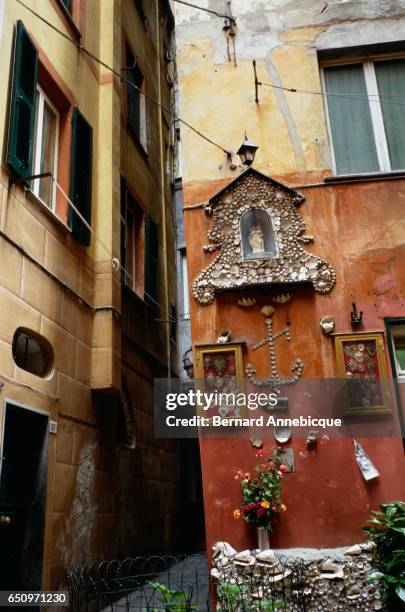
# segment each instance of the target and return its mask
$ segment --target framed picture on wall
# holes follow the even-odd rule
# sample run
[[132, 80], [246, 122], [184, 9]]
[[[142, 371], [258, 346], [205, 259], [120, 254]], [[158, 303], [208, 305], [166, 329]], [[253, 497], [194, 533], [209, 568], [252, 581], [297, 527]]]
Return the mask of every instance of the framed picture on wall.
[[339, 378], [345, 378], [347, 382], [346, 388], [347, 414], [352, 415], [356, 414], [363, 415], [379, 414], [391, 412], [391, 401], [387, 373], [387, 369], [383, 337], [383, 333], [340, 334], [335, 334], [335, 346], [338, 372]]
[[244, 343], [228, 343], [224, 344], [197, 345], [194, 347], [195, 379], [197, 388], [212, 397], [209, 407], [205, 409], [201, 405], [197, 414], [210, 418], [217, 416], [224, 418], [240, 417], [245, 418], [247, 413], [246, 404], [243, 400], [245, 392], [243, 360], [243, 349]]

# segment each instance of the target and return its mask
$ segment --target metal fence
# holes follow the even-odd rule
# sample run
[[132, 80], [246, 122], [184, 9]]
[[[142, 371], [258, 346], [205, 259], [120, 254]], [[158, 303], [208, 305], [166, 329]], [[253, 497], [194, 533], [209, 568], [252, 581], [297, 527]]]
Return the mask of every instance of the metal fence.
[[296, 558], [279, 558], [283, 572], [259, 565], [242, 567], [230, 566], [221, 570], [221, 576], [215, 580], [210, 577], [206, 556], [202, 554], [187, 555], [164, 555], [142, 556], [120, 560], [105, 561], [91, 565], [84, 565], [68, 568], [68, 580], [71, 612], [91, 612], [95, 611], [116, 612], [132, 611], [143, 612], [207, 612], [214, 610], [225, 612], [271, 612], [291, 610], [306, 611], [304, 588], [304, 563]]

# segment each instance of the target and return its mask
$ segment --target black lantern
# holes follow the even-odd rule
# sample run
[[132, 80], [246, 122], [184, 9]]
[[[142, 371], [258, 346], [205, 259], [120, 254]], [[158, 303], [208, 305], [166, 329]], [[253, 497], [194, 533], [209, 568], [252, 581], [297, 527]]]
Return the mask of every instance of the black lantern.
[[238, 150], [237, 153], [240, 157], [243, 165], [251, 166], [254, 160], [256, 152], [259, 147], [254, 144], [248, 140], [246, 132], [245, 133], [245, 139], [243, 143]]

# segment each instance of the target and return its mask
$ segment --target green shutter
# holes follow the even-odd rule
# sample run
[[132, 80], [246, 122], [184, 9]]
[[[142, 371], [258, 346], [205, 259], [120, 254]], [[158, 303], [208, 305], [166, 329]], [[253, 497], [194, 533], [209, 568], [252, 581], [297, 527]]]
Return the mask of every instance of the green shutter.
[[[73, 112], [72, 121], [71, 169], [70, 186], [70, 198], [77, 209], [90, 226], [91, 222], [92, 161], [92, 129], [79, 110], [76, 107]], [[90, 231], [73, 209], [70, 209], [70, 215], [69, 220], [73, 235], [81, 242], [87, 246], [89, 246], [91, 238]]]
[[16, 28], [14, 51], [13, 73], [11, 99], [8, 142], [7, 159], [7, 164], [17, 176], [22, 177], [32, 175], [32, 168], [34, 144], [36, 94], [38, 71], [38, 52], [22, 22], [18, 20]]
[[147, 213], [145, 223], [145, 302], [151, 306], [156, 307], [159, 301], [159, 230], [158, 226], [150, 215]]
[[374, 63], [379, 93], [381, 97], [381, 106], [391, 165], [391, 170], [401, 170], [405, 168], [405, 127], [403, 117], [403, 102], [405, 94], [405, 60], [378, 61]]

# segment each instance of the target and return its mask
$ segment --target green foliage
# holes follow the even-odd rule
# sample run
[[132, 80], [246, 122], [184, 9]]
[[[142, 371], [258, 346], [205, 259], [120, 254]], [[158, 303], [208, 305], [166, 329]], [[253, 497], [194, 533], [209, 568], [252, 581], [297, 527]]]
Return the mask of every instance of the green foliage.
[[381, 511], [373, 511], [369, 520], [369, 524], [362, 529], [376, 542], [377, 562], [379, 571], [372, 573], [369, 580], [383, 580], [383, 596], [387, 603], [389, 609], [396, 612], [405, 608], [405, 502], [399, 501], [395, 501], [385, 504], [381, 504]]
[[[161, 602], [164, 612], [190, 612], [198, 610], [197, 605], [189, 603], [187, 595], [183, 590], [171, 590], [164, 585], [159, 583], [150, 583], [151, 586], [161, 594]], [[153, 612], [158, 612], [158, 610], [154, 610]]]
[[275, 612], [284, 606], [283, 602], [280, 599], [273, 602], [266, 600], [258, 600], [256, 604], [252, 604], [251, 598], [247, 592], [248, 590], [246, 585], [239, 585], [228, 583], [220, 583], [217, 588], [218, 599], [220, 607], [217, 608], [217, 612], [251, 612], [254, 610], [258, 612]]

